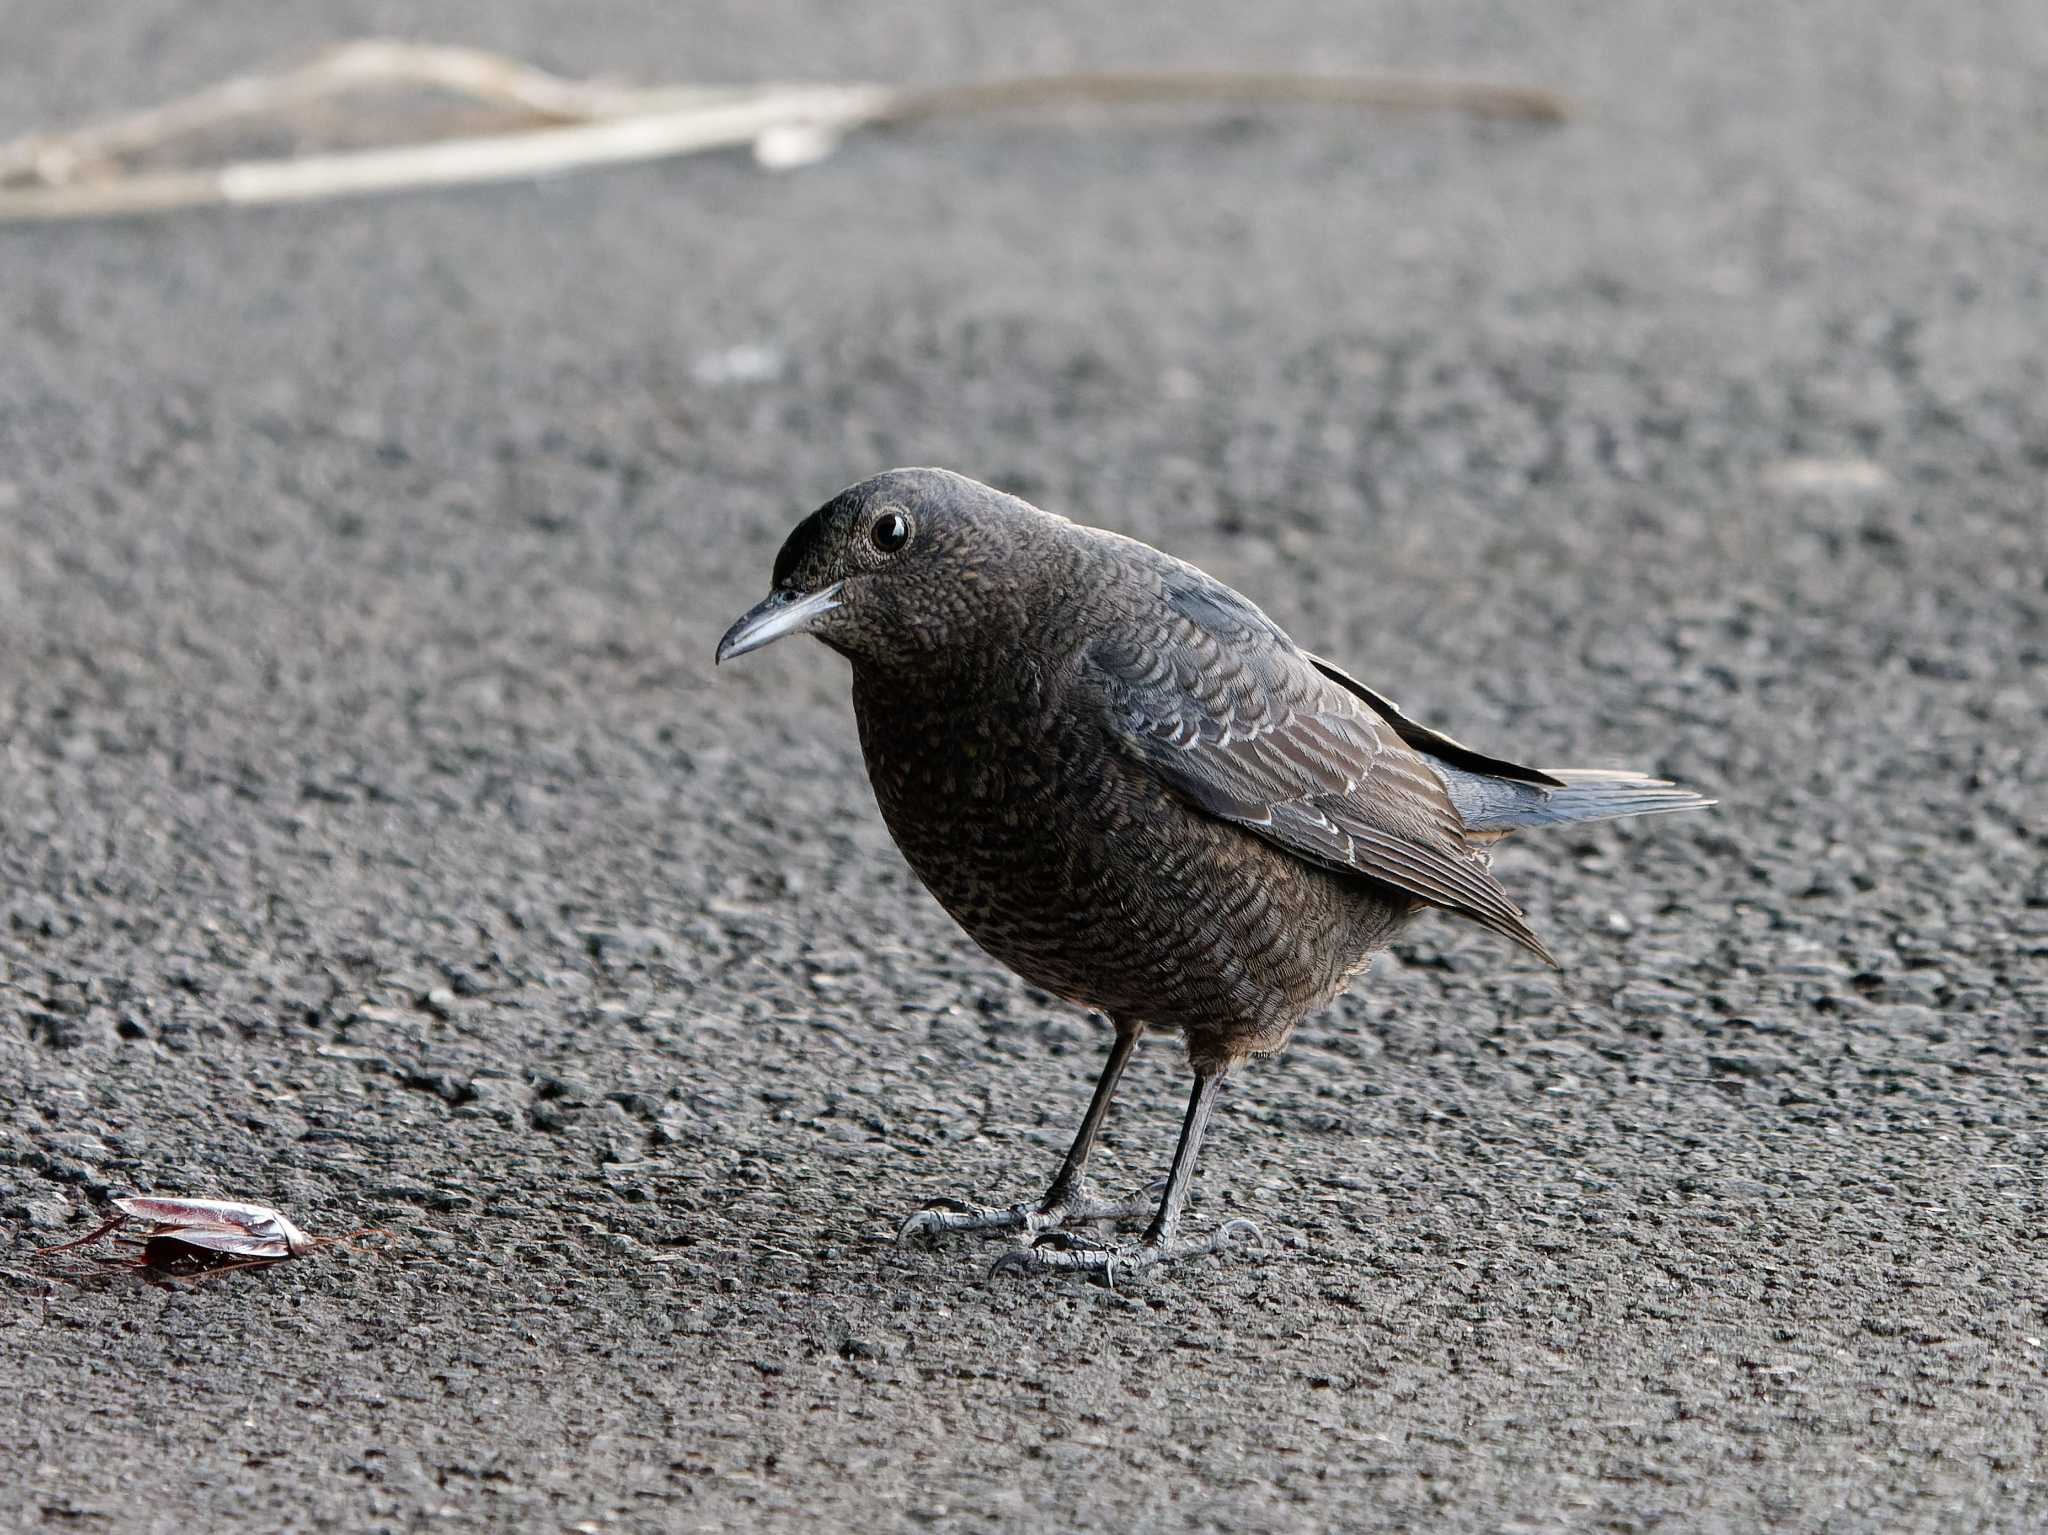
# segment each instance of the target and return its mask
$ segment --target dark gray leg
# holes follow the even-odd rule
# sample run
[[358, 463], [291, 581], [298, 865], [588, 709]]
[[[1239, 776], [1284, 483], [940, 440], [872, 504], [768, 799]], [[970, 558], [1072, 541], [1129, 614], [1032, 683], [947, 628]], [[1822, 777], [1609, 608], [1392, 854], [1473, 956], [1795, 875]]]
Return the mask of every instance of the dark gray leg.
[[899, 1244], [915, 1235], [935, 1236], [956, 1231], [1020, 1229], [1031, 1235], [1069, 1223], [1131, 1217], [1146, 1213], [1152, 1189], [1125, 1201], [1103, 1201], [1090, 1196], [1085, 1179], [1086, 1165], [1095, 1140], [1109, 1110], [1117, 1084], [1141, 1036], [1142, 1026], [1116, 1021], [1115, 1039], [1077, 1135], [1043, 1199], [1036, 1204], [994, 1208], [973, 1206], [951, 1200], [935, 1200], [901, 1224], [896, 1238]]
[[1083, 1192], [1086, 1166], [1092, 1147], [1110, 1108], [1116, 1086], [1142, 1035], [1142, 1026], [1118, 1023], [1111, 1051], [1097, 1082], [1081, 1126], [1041, 1205], [1045, 1210], [1060, 1207]]
[[1222, 1080], [1221, 1073], [1207, 1075], [1197, 1075], [1159, 1209], [1145, 1235], [1144, 1244], [1154, 1248], [1170, 1245], [1177, 1232], [1193, 1171]]
[[1202, 1141], [1212, 1113], [1222, 1074], [1198, 1072], [1165, 1188], [1153, 1220], [1141, 1244], [1132, 1249], [1084, 1248], [1057, 1231], [1032, 1246], [1006, 1252], [994, 1265], [997, 1272], [1036, 1269], [1101, 1273], [1111, 1280], [1164, 1261], [1219, 1251], [1243, 1242], [1260, 1240], [1256, 1225], [1242, 1218], [1226, 1222], [1213, 1236], [1189, 1242], [1176, 1241], [1183, 1208]]

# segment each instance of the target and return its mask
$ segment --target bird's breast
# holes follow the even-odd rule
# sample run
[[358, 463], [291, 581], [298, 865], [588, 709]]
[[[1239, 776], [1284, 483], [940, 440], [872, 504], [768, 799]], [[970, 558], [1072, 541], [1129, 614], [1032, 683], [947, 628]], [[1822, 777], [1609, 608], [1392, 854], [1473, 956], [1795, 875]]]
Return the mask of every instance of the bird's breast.
[[863, 750], [878, 803], [895, 841], [922, 882], [977, 943], [1036, 985], [1084, 1005], [1158, 1024], [1232, 1024], [1279, 1032], [1330, 995], [1408, 908], [1388, 907], [1356, 885], [1288, 857], [1248, 832], [1193, 810], [1132, 761], [1086, 713], [1070, 718], [1053, 702], [991, 687], [968, 697], [863, 688], [857, 675], [854, 699]]
[[1043, 869], [1049, 879], [1076, 806], [1088, 797], [1086, 787], [1101, 769], [1083, 741], [1060, 729], [1035, 696], [1016, 696], [994, 688], [975, 697], [916, 696], [884, 698], [856, 685], [855, 705], [864, 757], [882, 814], [907, 858], [943, 901], [994, 876], [1014, 878]]
[[1049, 972], [1065, 963], [1081, 929], [1132, 879], [1130, 828], [1144, 812], [1105, 735], [1066, 713], [1028, 677], [950, 694], [943, 690], [882, 695], [856, 684], [855, 705], [866, 763], [880, 809], [901, 851], [928, 889], [978, 942], [1037, 983], [1071, 997], [1076, 989]]

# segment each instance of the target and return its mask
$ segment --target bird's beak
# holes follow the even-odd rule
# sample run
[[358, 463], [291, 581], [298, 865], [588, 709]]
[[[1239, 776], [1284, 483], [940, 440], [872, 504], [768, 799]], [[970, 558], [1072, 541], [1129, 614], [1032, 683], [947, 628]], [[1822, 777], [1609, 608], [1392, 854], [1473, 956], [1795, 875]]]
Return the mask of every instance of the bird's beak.
[[808, 632], [825, 616], [840, 606], [839, 597], [843, 583], [836, 583], [801, 597], [779, 589], [742, 615], [723, 636], [716, 649], [715, 664], [760, 648], [789, 634]]

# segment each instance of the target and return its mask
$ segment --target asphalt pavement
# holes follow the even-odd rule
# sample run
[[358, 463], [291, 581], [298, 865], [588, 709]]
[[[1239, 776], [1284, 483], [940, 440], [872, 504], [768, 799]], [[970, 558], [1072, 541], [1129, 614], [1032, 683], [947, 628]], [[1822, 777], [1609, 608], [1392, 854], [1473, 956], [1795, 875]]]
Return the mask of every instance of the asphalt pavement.
[[[803, 1530], [2025, 1531], [2048, 1527], [2048, 829], [2048, 10], [2035, 3], [1174, 5], [337, 3], [99, 1], [9, 10], [0, 33], [0, 136], [158, 101], [333, 38], [394, 31], [501, 49], [577, 76], [940, 81], [1090, 66], [1442, 71], [1554, 86], [1583, 109], [1562, 127], [1311, 109], [1177, 106], [946, 119], [861, 135], [799, 172], [724, 154], [502, 187], [0, 234], [0, 1527], [27, 1531]], [[1721, 796], [1712, 815], [1528, 836], [1496, 864], [1565, 969], [1431, 919], [1289, 1049], [1231, 1081], [1196, 1180], [1192, 1224], [1253, 1216], [1269, 1246], [1119, 1286], [988, 1277], [998, 1239], [893, 1249], [895, 1223], [930, 1197], [1014, 1200], [1042, 1188], [1083, 1107], [1108, 1032], [976, 952], [908, 874], [873, 810], [837, 659], [793, 643], [713, 672], [718, 633], [761, 592], [784, 531], [841, 485], [897, 463], [940, 463], [1196, 560], [1422, 720], [1521, 761], [1651, 768]], [[105, 1197], [142, 1190], [257, 1198], [314, 1231], [391, 1234], [191, 1285], [59, 1278], [31, 1249], [88, 1232]], [[1104, 1185], [1139, 1187], [1164, 1171], [1185, 1088], [1175, 1045], [1141, 1050], [1100, 1150]]]

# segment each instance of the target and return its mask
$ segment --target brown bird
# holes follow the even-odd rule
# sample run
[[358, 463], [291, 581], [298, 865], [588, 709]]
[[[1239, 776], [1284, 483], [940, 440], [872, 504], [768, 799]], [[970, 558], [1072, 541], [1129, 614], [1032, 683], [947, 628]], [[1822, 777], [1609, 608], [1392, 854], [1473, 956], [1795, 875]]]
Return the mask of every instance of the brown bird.
[[[1437, 908], [1472, 920], [1555, 962], [1488, 868], [1489, 845], [1516, 828], [1701, 808], [1713, 802], [1640, 773], [1534, 769], [1482, 754], [1407, 718], [1391, 701], [1295, 643], [1248, 599], [1190, 565], [1125, 536], [1080, 525], [946, 470], [899, 468], [846, 489], [796, 526], [775, 560], [772, 591], [721, 638], [719, 662], [792, 634], [811, 633], [851, 661], [853, 699], [864, 756], [884, 820], [915, 873], [977, 943], [1033, 984], [1111, 1019], [1116, 1038], [1073, 1145], [1041, 1201], [992, 1210], [939, 1200], [906, 1222], [901, 1235], [1012, 1228], [1035, 1240], [998, 1264], [1117, 1273], [1255, 1238], [1250, 1222], [1232, 1221], [1206, 1240], [1183, 1240], [1178, 1227], [1191, 1175], [1222, 1075], [1250, 1056], [1279, 1050], [1301, 1018], [1328, 1002], [1422, 911]], [[1062, 1228], [1145, 1212], [1149, 1200], [1103, 1201], [1084, 1182], [1089, 1152], [1133, 1049], [1146, 1027], [1181, 1030], [1195, 1081], [1180, 1139], [1151, 1224], [1135, 1248], [1082, 1242]]]

